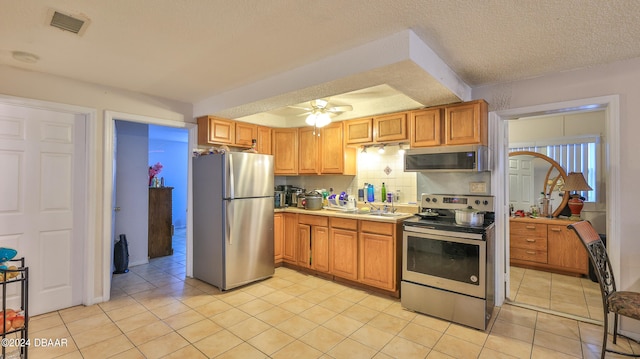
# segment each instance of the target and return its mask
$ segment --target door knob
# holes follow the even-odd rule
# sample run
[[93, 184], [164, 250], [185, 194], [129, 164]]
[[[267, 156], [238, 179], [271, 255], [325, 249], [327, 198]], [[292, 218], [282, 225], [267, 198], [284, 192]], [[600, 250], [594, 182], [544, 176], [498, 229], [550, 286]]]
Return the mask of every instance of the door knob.
[[119, 207], [114, 207], [114, 211], [118, 212], [119, 211], [122, 209]]

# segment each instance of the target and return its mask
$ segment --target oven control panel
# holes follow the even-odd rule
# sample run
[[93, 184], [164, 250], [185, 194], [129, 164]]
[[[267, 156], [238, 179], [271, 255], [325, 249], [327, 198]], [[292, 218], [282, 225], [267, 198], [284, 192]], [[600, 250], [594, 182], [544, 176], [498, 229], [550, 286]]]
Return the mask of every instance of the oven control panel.
[[421, 194], [421, 208], [448, 209], [464, 209], [470, 207], [481, 211], [494, 212], [493, 196], [467, 195], [437, 194]]

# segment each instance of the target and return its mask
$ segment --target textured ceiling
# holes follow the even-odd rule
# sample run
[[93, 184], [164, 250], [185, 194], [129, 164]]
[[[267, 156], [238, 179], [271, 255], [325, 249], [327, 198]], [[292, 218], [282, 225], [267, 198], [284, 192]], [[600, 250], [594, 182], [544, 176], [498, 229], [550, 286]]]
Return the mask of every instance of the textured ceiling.
[[[433, 101], [413, 95], [414, 89], [441, 80], [438, 73], [426, 73], [427, 80], [414, 81], [416, 70], [404, 70], [410, 66], [390, 67], [393, 71], [365, 70], [347, 86], [336, 79], [314, 81], [257, 98], [237, 99], [227, 108], [219, 96], [267, 79], [272, 79], [315, 62], [409, 29], [458, 76], [461, 82], [471, 87], [506, 82], [631, 58], [640, 57], [640, 1], [630, 0], [447, 0], [329, 0], [317, 1], [295, 0], [184, 0], [1, 0], [0, 5], [0, 66], [11, 66], [114, 87], [194, 104], [216, 102], [215, 113], [239, 117], [266, 111], [282, 112], [284, 107], [313, 99], [314, 94], [339, 99], [339, 94], [394, 82], [397, 78], [410, 78], [390, 86], [398, 92], [389, 95], [405, 94], [419, 105], [449, 101], [461, 96], [453, 89], [434, 84]], [[72, 15], [79, 13], [91, 21], [82, 37], [50, 27], [45, 21], [50, 8]], [[11, 51], [27, 51], [41, 58], [37, 63], [21, 63], [11, 56]], [[397, 101], [386, 100], [384, 105], [361, 106], [359, 114], [369, 111], [387, 112], [397, 110], [389, 104]]]

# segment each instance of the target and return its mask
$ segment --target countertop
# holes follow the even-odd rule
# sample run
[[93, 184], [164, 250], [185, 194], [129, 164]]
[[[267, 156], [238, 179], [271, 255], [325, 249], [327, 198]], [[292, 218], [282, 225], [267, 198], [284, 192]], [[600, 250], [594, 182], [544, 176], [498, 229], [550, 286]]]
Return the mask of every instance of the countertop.
[[572, 223], [576, 223], [578, 221], [574, 221], [567, 218], [558, 218], [536, 217], [510, 217], [510, 221], [516, 222], [529, 223], [552, 224], [565, 224], [567, 225]]
[[414, 213], [395, 213], [395, 216], [387, 216], [367, 214], [362, 214], [354, 212], [346, 212], [338, 210], [323, 209], [321, 210], [307, 210], [303, 208], [291, 207], [285, 207], [283, 208], [276, 208], [274, 213], [297, 213], [302, 214], [323, 216], [344, 218], [373, 221], [391, 223], [398, 223], [403, 221], [408, 218], [412, 217]]

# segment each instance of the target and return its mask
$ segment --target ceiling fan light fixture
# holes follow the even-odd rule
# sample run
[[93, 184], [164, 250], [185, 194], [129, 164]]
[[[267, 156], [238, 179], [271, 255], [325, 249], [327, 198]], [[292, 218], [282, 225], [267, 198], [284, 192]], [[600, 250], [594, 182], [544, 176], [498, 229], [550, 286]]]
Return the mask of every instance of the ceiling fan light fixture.
[[316, 118], [316, 127], [323, 127], [327, 125], [331, 122], [331, 120], [330, 116], [326, 113], [320, 113]]
[[326, 113], [321, 111], [315, 111], [308, 115], [305, 121], [309, 126], [314, 126], [320, 128], [325, 126], [329, 124], [331, 121], [330, 115]]
[[306, 125], [312, 126], [316, 125], [317, 114], [316, 113], [312, 113], [308, 115], [305, 121], [308, 124]]

